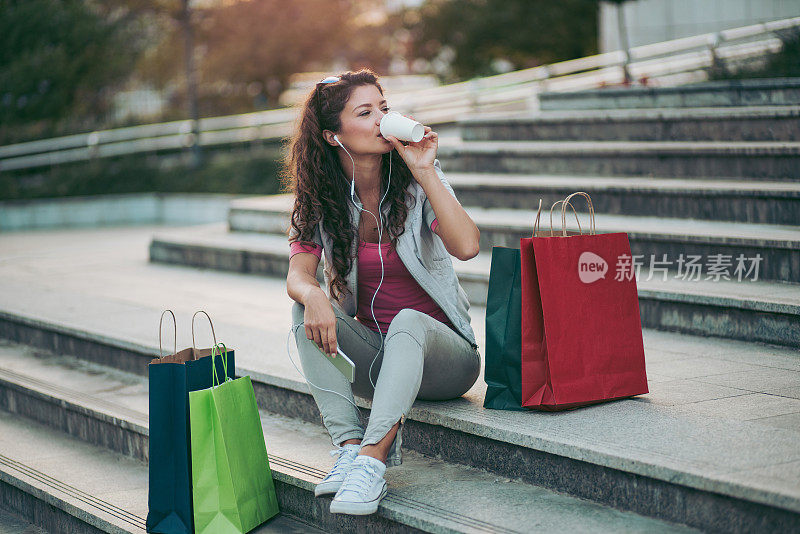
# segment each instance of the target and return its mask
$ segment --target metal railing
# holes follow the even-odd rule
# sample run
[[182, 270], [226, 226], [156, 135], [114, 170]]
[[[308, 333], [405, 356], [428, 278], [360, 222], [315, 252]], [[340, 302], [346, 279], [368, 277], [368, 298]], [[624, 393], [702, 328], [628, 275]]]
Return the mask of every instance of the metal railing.
[[[428, 124], [450, 123], [469, 113], [506, 109], [533, 110], [538, 108], [538, 94], [543, 91], [571, 91], [623, 83], [623, 68], [625, 64], [635, 79], [646, 77], [649, 81], [666, 85], [676, 85], [705, 79], [707, 69], [721, 62], [758, 57], [780, 51], [782, 43], [775, 33], [800, 29], [800, 16], [690, 37], [635, 47], [627, 54], [621, 50], [453, 84], [392, 95], [392, 107]], [[200, 119], [200, 140], [194, 138], [191, 120], [186, 120], [106, 130], [22, 143], [0, 147], [0, 171], [38, 167], [105, 157], [160, 151], [183, 150], [198, 142], [204, 147], [278, 139], [290, 134], [296, 115], [295, 107], [236, 115]]]

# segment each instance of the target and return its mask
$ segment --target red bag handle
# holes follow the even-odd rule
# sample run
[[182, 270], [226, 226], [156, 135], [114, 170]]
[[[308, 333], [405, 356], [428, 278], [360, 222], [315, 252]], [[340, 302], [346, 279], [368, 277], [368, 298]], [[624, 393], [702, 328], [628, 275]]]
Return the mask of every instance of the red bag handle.
[[[540, 198], [535, 221], [531, 237], [535, 237], [536, 233], [539, 229], [542, 201]], [[553, 207], [565, 201], [559, 200], [551, 206], [550, 215], [551, 225], [550, 234], [551, 238], [553, 236], [552, 219], [552, 213]], [[570, 204], [570, 205], [575, 213], [579, 229], [580, 231], [580, 222], [575, 211], [574, 207]], [[582, 229], [581, 232], [582, 235]]]
[[[552, 222], [553, 208], [559, 204], [563, 204], [562, 210], [563, 212], [568, 204], [572, 209], [575, 214], [578, 227], [580, 233], [582, 236], [582, 230], [578, 216], [576, 211], [574, 207], [567, 199], [556, 201], [551, 207], [550, 212], [550, 234], [551, 238], [554, 235]], [[562, 235], [566, 237], [565, 222], [566, 221], [562, 221]]]
[[538, 229], [540, 218], [542, 202], [542, 199], [540, 198], [538, 207], [535, 220], [533, 227], [533, 231], [531, 237], [535, 237], [536, 232]]
[[[595, 224], [595, 215], [592, 201], [589, 195], [585, 192], [580, 191], [571, 194], [566, 197], [564, 201], [564, 205], [562, 207], [562, 235], [566, 237], [566, 204], [569, 204], [569, 200], [576, 195], [580, 195], [586, 198], [589, 209], [590, 219], [590, 235], [596, 235]], [[552, 207], [551, 212], [552, 214]], [[577, 219], [577, 212], [576, 217]]]

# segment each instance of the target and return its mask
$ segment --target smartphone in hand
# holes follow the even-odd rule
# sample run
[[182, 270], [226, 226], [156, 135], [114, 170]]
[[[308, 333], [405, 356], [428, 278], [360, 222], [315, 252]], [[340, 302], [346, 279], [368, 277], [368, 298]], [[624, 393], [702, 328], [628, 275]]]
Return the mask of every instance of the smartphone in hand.
[[338, 357], [332, 357], [325, 353], [315, 345], [325, 357], [328, 361], [332, 363], [336, 369], [340, 371], [345, 378], [352, 384], [355, 380], [355, 365], [353, 361], [342, 352], [341, 348], [337, 345], [337, 349]]

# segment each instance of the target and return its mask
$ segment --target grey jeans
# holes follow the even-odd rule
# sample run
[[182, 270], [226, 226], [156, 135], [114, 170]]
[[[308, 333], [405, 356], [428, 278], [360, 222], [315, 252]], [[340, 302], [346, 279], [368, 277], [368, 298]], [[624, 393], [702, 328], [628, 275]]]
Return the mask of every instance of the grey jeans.
[[[414, 400], [444, 400], [460, 397], [470, 389], [477, 379], [480, 371], [480, 355], [469, 342], [446, 325], [424, 313], [411, 309], [403, 309], [393, 319], [384, 338], [384, 346], [372, 367], [372, 381], [377, 385], [373, 388], [367, 372], [381, 345], [380, 334], [357, 321], [335, 306], [337, 345], [355, 364], [355, 381], [352, 385], [305, 334], [304, 326], [295, 326], [295, 336], [303, 372], [308, 380], [319, 387], [335, 391], [354, 401], [353, 394], [372, 400], [371, 412], [366, 429], [362, 426], [357, 409], [341, 396], [309, 386], [332, 442], [336, 446], [349, 439], [362, 439], [362, 446], [379, 443], [399, 420], [400, 425], [387, 457], [387, 467], [402, 464], [401, 448], [403, 424]], [[294, 326], [304, 322], [304, 305], [295, 302], [292, 311]]]

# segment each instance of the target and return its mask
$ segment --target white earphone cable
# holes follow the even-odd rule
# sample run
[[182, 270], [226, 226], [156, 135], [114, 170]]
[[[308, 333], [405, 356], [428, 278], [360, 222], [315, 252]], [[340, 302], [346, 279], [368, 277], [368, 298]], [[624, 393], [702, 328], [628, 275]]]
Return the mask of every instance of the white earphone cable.
[[304, 321], [300, 323], [292, 326], [287, 337], [287, 355], [294, 368], [297, 370], [306, 381], [317, 389], [335, 394], [343, 398], [354, 406], [358, 411], [360, 419], [364, 419], [360, 409], [354, 402], [345, 396], [335, 391], [320, 387], [312, 383], [297, 366], [291, 357], [290, 344], [289, 342], [293, 333], [294, 333], [296, 339], [296, 329], [304, 325]]
[[[333, 136], [335, 140], [345, 151], [353, 163], [353, 177], [351, 183], [351, 192], [350, 197], [353, 204], [359, 211], [370, 213], [376, 221], [378, 225], [378, 253], [381, 266], [381, 278], [378, 287], [373, 295], [371, 303], [371, 311], [373, 320], [378, 328], [378, 332], [381, 338], [381, 346], [373, 359], [368, 372], [370, 382], [374, 389], [376, 386], [372, 378], [372, 369], [377, 358], [383, 349], [384, 345], [384, 336], [380, 329], [374, 311], [374, 303], [377, 293], [382, 285], [385, 273], [381, 246], [383, 229], [381, 207], [384, 200], [388, 192], [391, 182], [391, 151], [389, 154], [389, 172], [387, 188], [383, 196], [379, 202], [378, 213], [377, 217], [370, 211], [363, 208], [363, 203], [357, 204], [354, 199], [355, 185], [355, 162], [349, 152], [339, 140], [337, 136]], [[348, 398], [338, 392], [319, 387], [311, 382], [300, 370], [291, 358], [291, 354], [289, 348], [289, 340], [293, 332], [296, 339], [296, 329], [305, 323], [300, 323], [291, 327], [287, 339], [287, 354], [293, 366], [309, 384], [322, 391], [330, 392], [340, 396], [355, 406], [359, 413], [359, 415], [363, 417], [360, 410], [357, 405]]]

